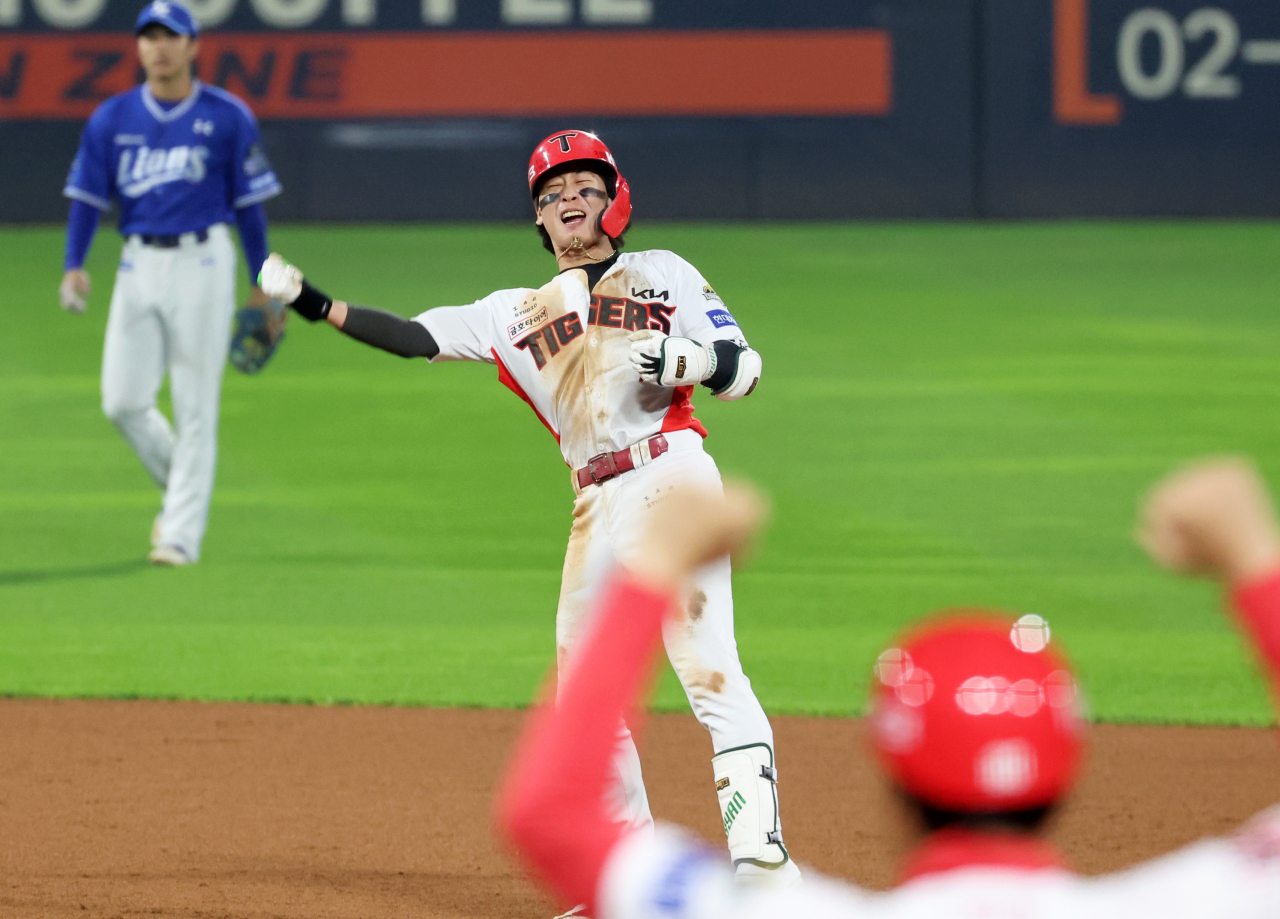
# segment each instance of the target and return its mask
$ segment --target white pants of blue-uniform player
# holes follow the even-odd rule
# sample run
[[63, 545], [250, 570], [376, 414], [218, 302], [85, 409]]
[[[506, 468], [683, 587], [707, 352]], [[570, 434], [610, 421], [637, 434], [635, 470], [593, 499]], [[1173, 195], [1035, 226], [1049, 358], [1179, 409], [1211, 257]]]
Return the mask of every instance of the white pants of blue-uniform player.
[[[104, 413], [121, 432], [164, 493], [159, 536], [159, 543], [178, 547], [194, 561], [198, 559], [205, 530], [215, 474], [220, 391], [235, 307], [235, 251], [227, 225], [214, 225], [202, 244], [194, 233], [183, 234], [177, 248], [149, 247], [134, 235], [125, 244], [112, 295], [102, 364], [102, 403]], [[170, 378], [173, 424], [156, 408], [157, 394], [166, 371]]]

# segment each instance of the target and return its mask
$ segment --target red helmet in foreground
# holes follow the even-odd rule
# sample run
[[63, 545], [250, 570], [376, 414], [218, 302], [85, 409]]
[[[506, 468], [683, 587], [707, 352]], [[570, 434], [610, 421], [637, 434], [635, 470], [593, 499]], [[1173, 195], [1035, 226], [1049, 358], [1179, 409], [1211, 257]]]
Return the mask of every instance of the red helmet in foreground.
[[1037, 615], [1016, 620], [980, 614], [957, 614], [927, 623], [881, 654], [875, 668], [870, 740], [892, 779], [911, 796], [937, 809], [966, 813], [992, 813], [1025, 810], [1050, 805], [1066, 794], [1074, 783], [1083, 753], [1082, 701], [1070, 666], [1049, 647], [1049, 626]]
[[535, 195], [543, 177], [552, 170], [567, 163], [582, 162], [584, 167], [602, 173], [608, 186], [611, 202], [599, 219], [599, 227], [608, 237], [615, 238], [621, 236], [630, 221], [631, 209], [629, 185], [619, 172], [611, 151], [596, 135], [585, 131], [566, 131], [552, 135], [540, 143], [532, 153], [528, 170], [528, 179], [531, 194]]

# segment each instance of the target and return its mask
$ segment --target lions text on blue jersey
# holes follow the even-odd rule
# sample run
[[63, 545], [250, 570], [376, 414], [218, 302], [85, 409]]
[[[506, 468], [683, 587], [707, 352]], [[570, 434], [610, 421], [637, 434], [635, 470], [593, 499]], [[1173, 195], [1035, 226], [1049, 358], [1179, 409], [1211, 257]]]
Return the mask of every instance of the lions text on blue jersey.
[[123, 234], [175, 235], [233, 221], [234, 211], [269, 199], [282, 189], [261, 147], [256, 118], [243, 102], [224, 90], [195, 81], [190, 96], [171, 108], [158, 102], [145, 84], [107, 100], [95, 111], [83, 131], [78, 153], [69, 173], [64, 195], [106, 211], [114, 199], [121, 207], [119, 230]]

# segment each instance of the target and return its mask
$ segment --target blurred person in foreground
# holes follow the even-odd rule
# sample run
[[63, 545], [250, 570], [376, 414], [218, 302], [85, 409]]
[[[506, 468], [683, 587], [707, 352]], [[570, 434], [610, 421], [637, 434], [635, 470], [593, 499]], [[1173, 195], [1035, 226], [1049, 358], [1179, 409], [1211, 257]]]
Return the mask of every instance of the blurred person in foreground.
[[[653, 834], [630, 831], [610, 821], [602, 804], [617, 719], [641, 706], [665, 617], [674, 616], [685, 580], [705, 562], [742, 548], [760, 524], [760, 503], [750, 493], [730, 488], [724, 496], [688, 491], [655, 516], [633, 563], [615, 573], [588, 631], [563, 670], [557, 703], [531, 714], [495, 806], [497, 826], [535, 876], [563, 903], [585, 902], [599, 919], [734, 919], [825, 916], [1017, 919], [1104, 917], [1131, 919], [1274, 919], [1280, 915], [1280, 808], [1269, 809], [1231, 837], [1206, 840], [1123, 872], [1095, 878], [1076, 877], [1036, 831], [1073, 786], [1084, 741], [1070, 666], [1047, 647], [1047, 629], [1035, 621], [958, 613], [921, 626], [879, 657], [871, 744], [926, 832], [897, 889], [880, 894], [809, 874], [806, 885], [754, 890], [735, 884], [724, 860], [676, 828], [661, 825]], [[1265, 488], [1250, 466], [1234, 459], [1191, 466], [1159, 483], [1144, 502], [1138, 538], [1155, 561], [1174, 571], [1219, 578], [1239, 624], [1275, 678], [1280, 669], [1280, 531]]]

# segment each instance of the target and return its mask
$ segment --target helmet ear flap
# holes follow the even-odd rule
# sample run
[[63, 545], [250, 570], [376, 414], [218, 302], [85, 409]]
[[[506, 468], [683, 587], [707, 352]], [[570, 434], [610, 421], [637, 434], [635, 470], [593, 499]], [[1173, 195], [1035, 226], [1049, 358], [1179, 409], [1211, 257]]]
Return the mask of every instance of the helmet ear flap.
[[615, 239], [623, 234], [630, 220], [632, 210], [630, 190], [627, 182], [622, 176], [618, 174], [614, 198], [609, 207], [605, 209], [597, 219], [597, 228], [607, 236]]

